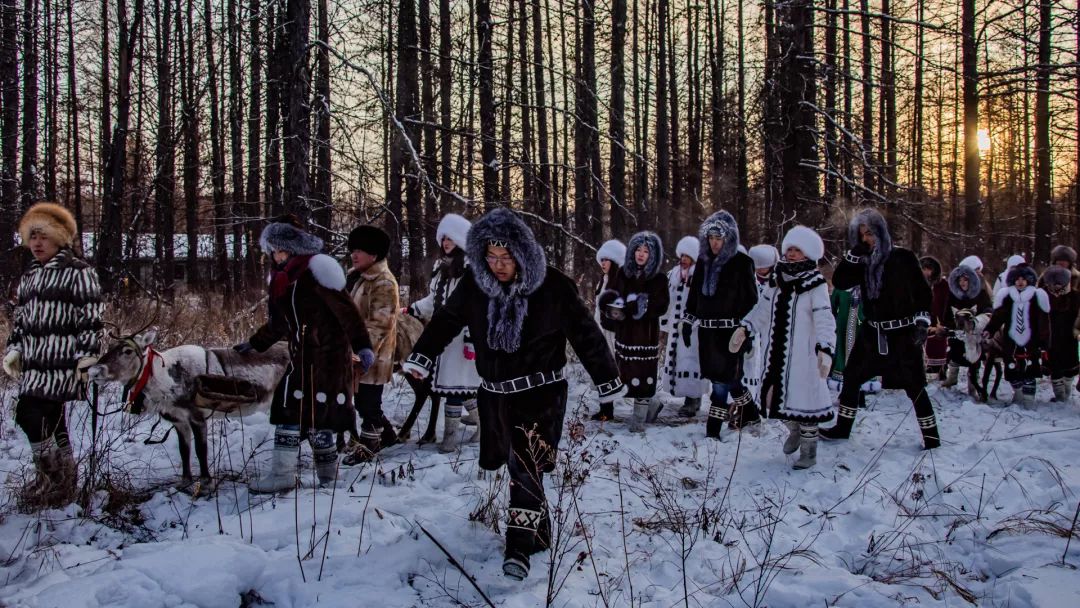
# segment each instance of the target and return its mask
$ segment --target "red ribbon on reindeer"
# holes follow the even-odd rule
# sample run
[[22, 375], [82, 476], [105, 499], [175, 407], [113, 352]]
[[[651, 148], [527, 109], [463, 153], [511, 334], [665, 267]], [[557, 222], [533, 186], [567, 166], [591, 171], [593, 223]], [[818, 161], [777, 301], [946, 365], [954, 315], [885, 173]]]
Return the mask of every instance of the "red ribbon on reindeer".
[[155, 351], [151, 346], [146, 346], [146, 355], [142, 370], [136, 383], [128, 395], [128, 406], [133, 405], [146, 386], [153, 373], [153, 365], [155, 357], [160, 357], [160, 354]]

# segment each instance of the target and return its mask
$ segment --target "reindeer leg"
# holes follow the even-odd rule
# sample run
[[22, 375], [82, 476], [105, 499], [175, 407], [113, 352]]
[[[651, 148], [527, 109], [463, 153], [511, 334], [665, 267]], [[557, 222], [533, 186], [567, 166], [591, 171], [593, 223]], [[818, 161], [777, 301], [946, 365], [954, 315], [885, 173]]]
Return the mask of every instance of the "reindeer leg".
[[413, 406], [403, 424], [398, 431], [398, 440], [403, 443], [408, 441], [411, 434], [411, 430], [426, 400], [427, 394], [425, 387], [426, 382], [421, 380], [417, 380], [409, 375], [405, 375], [405, 379], [414, 393], [414, 401]]
[[441, 407], [441, 398], [433, 394], [430, 395], [431, 405], [431, 413], [427, 422], [427, 426], [423, 435], [420, 440], [420, 443], [428, 443], [436, 441], [436, 428]]
[[199, 489], [200, 493], [208, 493], [212, 491], [214, 483], [209, 472], [208, 463], [208, 432], [206, 420], [197, 412], [193, 412], [191, 426], [193, 433], [195, 445], [195, 451], [199, 464], [200, 472]]
[[192, 434], [192, 428], [189, 420], [180, 418], [169, 414], [163, 414], [164, 418], [172, 423], [177, 432], [178, 446], [181, 463], [182, 474], [180, 482], [178, 482], [177, 487], [184, 487], [189, 486], [192, 482], [192, 475], [190, 465], [190, 458]]

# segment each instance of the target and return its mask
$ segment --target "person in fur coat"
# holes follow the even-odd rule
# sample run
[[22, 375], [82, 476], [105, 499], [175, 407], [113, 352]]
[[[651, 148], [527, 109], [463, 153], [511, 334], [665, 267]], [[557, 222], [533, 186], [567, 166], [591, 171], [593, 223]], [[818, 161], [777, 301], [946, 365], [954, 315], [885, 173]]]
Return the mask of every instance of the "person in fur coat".
[[1007, 259], [1005, 268], [997, 277], [994, 284], [992, 293], [995, 295], [1009, 286], [1007, 282], [1007, 277], [1010, 270], [1015, 267], [1021, 264], [1026, 264], [1026, 260], [1022, 255], [1014, 254]]
[[746, 316], [729, 341], [729, 352], [738, 353], [749, 336], [760, 336], [764, 363], [761, 375], [761, 407], [770, 411], [771, 417], [785, 420], [790, 434], [782, 447], [785, 454], [801, 452], [794, 469], [806, 469], [816, 464], [818, 424], [832, 420], [835, 411], [826, 382], [835, 350], [836, 328], [831, 309], [827, 282], [817, 268], [818, 261], [824, 256], [824, 243], [818, 234], [806, 226], [794, 226], [784, 237], [781, 248], [785, 254], [752, 311]]
[[[691, 284], [684, 321], [683, 330], [684, 343], [690, 344], [690, 327], [697, 327], [699, 334], [699, 355], [702, 374], [712, 385], [710, 409], [706, 424], [706, 436], [718, 440], [725, 421], [733, 412], [732, 423], [740, 428], [758, 422], [760, 415], [751, 395], [743, 383], [744, 353], [729, 353], [727, 345], [740, 320], [756, 305], [758, 294], [753, 262], [749, 255], [738, 252], [739, 228], [730, 212], [720, 210], [707, 217], [699, 229], [700, 252]], [[733, 400], [730, 413], [727, 402], [729, 394]]]
[[[753, 261], [759, 297], [764, 290], [768, 288], [774, 273], [774, 269], [780, 258], [778, 250], [774, 246], [766, 244], [759, 244], [750, 248], [747, 253]], [[750, 392], [755, 403], [760, 402], [760, 378], [763, 367], [761, 337], [756, 335], [751, 337], [753, 346], [746, 354], [744, 358], [744, 371], [743, 384]], [[767, 415], [768, 411], [762, 411], [762, 415]]]
[[699, 253], [699, 240], [692, 236], [685, 236], [677, 243], [676, 252], [679, 262], [668, 274], [669, 308], [660, 321], [661, 331], [667, 334], [666, 355], [661, 386], [673, 396], [683, 398], [684, 402], [678, 413], [681, 417], [694, 417], [700, 408], [701, 397], [707, 390], [706, 383], [701, 375], [698, 354], [697, 331], [691, 330], [691, 346], [683, 345], [681, 326], [690, 283]]
[[762, 291], [768, 287], [776, 265], [780, 260], [780, 255], [778, 251], [774, 246], [766, 244], [760, 244], [752, 247], [748, 250], [748, 254], [751, 258], [754, 264], [755, 276], [759, 290]]
[[[249, 340], [233, 347], [239, 353], [264, 352], [280, 340], [288, 341], [291, 358], [286, 374], [279, 383], [271, 403], [270, 423], [276, 426], [270, 470], [249, 484], [249, 492], [270, 493], [295, 487], [300, 442], [305, 436], [312, 446], [316, 471], [320, 484], [334, 483], [337, 477], [337, 458], [336, 433], [350, 431], [356, 422], [353, 407], [355, 361], [359, 373], [365, 373], [375, 364], [375, 354], [368, 334], [356, 306], [346, 291], [346, 275], [336, 260], [321, 253], [323, 241], [306, 231], [294, 216], [283, 216], [268, 224], [260, 235], [260, 247], [272, 257], [273, 270], [268, 288], [268, 320]], [[361, 430], [361, 441], [372, 451], [379, 449], [381, 424], [367, 419]]]
[[[603, 318], [601, 309], [598, 303], [600, 295], [607, 290], [620, 270], [626, 255], [626, 246], [620, 241], [613, 239], [607, 241], [597, 250], [596, 257], [597, 262], [601, 269], [602, 275], [595, 288], [593, 302], [593, 315], [596, 322], [601, 328], [611, 352], [615, 353], [615, 337], [614, 332], [603, 328]], [[602, 421], [614, 420], [613, 403], [601, 404], [600, 410], [591, 416], [591, 420]]]
[[983, 287], [992, 298], [994, 293], [993, 286], [989, 283], [989, 279], [984, 275], [984, 265], [980, 257], [974, 255], [970, 255], [962, 259], [959, 265], [962, 266], [966, 266], [974, 270], [982, 283]]
[[923, 348], [930, 322], [931, 291], [921, 272], [918, 257], [910, 250], [893, 246], [886, 219], [874, 209], [865, 209], [854, 216], [849, 224], [848, 234], [849, 250], [835, 270], [833, 277], [834, 287], [840, 289], [860, 288], [866, 321], [856, 339], [853, 350], [849, 353], [839, 400], [839, 414], [835, 426], [822, 428], [820, 435], [827, 439], [845, 439], [849, 437], [859, 405], [860, 386], [874, 375], [882, 375], [884, 388], [903, 388], [913, 403], [925, 450], [939, 447], [940, 441], [933, 406], [926, 391], [926, 378], [923, 360]]
[[1068, 268], [1056, 265], [1048, 268], [1039, 279], [1039, 286], [1048, 293], [1050, 305], [1050, 324], [1049, 367], [1055, 402], [1071, 402], [1073, 382], [1080, 371], [1080, 357], [1078, 357], [1078, 343], [1074, 328], [1080, 319], [1080, 293], [1074, 289], [1073, 275]]
[[660, 271], [663, 254], [662, 244], [658, 235], [648, 231], [635, 234], [629, 241], [623, 265], [610, 286], [597, 300], [602, 311], [604, 327], [615, 332], [615, 357], [622, 382], [628, 386], [627, 396], [633, 399], [633, 414], [629, 427], [631, 432], [643, 432], [645, 423], [655, 421], [663, 403], [655, 398], [660, 347], [659, 319], [668, 309], [669, 295], [666, 278]]
[[74, 218], [63, 206], [46, 202], [36, 204], [29, 208], [17, 226], [22, 246], [30, 250], [34, 260], [19, 280], [11, 329], [3, 362], [4, 371], [18, 382], [14, 418], [30, 442], [35, 478], [20, 491], [19, 501], [24, 508], [61, 507], [73, 501], [77, 482], [77, 468], [68, 434], [64, 408], [65, 401], [85, 399], [86, 371], [94, 364], [99, 353], [103, 307], [97, 272], [76, 253], [77, 226]]
[[958, 385], [960, 368], [968, 368], [968, 390], [972, 397], [978, 397], [976, 390], [980, 360], [976, 346], [967, 344], [964, 339], [971, 340], [976, 336], [980, 337], [989, 320], [992, 309], [992, 301], [975, 271], [968, 266], [960, 265], [951, 271], [947, 280], [949, 293], [941, 326], [931, 329], [938, 336], [945, 337], [948, 341], [948, 361], [945, 380], [941, 386], [946, 389]]
[[1077, 257], [1077, 252], [1070, 246], [1060, 245], [1053, 248], [1051, 252], [1051, 264], [1065, 269], [1070, 272], [1071, 291], [1076, 292], [1080, 292], [1080, 270], [1076, 269]]
[[1005, 364], [1005, 379], [1012, 385], [1014, 392], [1012, 403], [1021, 405], [1026, 409], [1034, 408], [1037, 378], [1041, 376], [1050, 343], [1050, 301], [1047, 292], [1036, 286], [1037, 279], [1034, 269], [1026, 264], [1018, 264], [1009, 271], [1006, 278], [1006, 287], [995, 296], [994, 311], [985, 333], [992, 337], [1002, 351]]
[[[389, 235], [378, 227], [365, 225], [354, 229], [348, 236], [348, 245], [352, 267], [346, 276], [346, 288], [359, 312], [372, 343], [375, 356], [374, 363], [364, 372], [355, 364], [354, 405], [362, 420], [362, 429], [381, 428], [380, 447], [384, 448], [396, 442], [396, 434], [391, 423], [384, 415], [382, 405], [384, 386], [392, 381], [399, 309], [398, 283], [389, 269], [386, 259], [391, 244]], [[353, 446], [343, 460], [343, 464], [352, 465], [367, 459], [371, 453], [370, 447], [362, 442]]]
[[529, 575], [529, 555], [547, 549], [550, 543], [550, 515], [546, 513], [543, 476], [554, 469], [566, 411], [568, 385], [562, 374], [567, 362], [567, 341], [572, 346], [587, 373], [598, 388], [601, 402], [612, 401], [625, 392], [612, 354], [572, 280], [547, 264], [544, 252], [525, 223], [509, 209], [499, 207], [477, 220], [469, 232], [467, 251], [469, 265], [457, 288], [424, 330], [402, 369], [420, 379], [434, 372], [436, 358], [466, 326], [476, 345], [476, 366], [482, 379], [478, 395], [481, 433], [479, 467], [493, 471], [507, 464], [509, 476], [509, 504], [503, 570], [507, 576], [521, 581]]
[[[476, 370], [475, 349], [468, 327], [463, 330], [435, 361], [436, 367], [431, 381], [433, 395], [444, 399], [444, 428], [439, 450], [444, 453], [454, 452], [461, 441], [462, 425], [474, 427], [478, 424], [476, 392], [481, 380]], [[435, 239], [443, 252], [433, 268], [427, 296], [413, 303], [408, 309], [408, 313], [427, 323], [445, 305], [463, 278], [467, 265], [465, 248], [471, 223], [458, 214], [446, 214], [439, 223]], [[466, 431], [468, 436], [465, 440], [471, 443], [479, 439], [478, 431]]]
[[[931, 313], [931, 328], [941, 328], [949, 298], [949, 289], [947, 280], [942, 276], [942, 267], [940, 262], [932, 256], [925, 256], [920, 259], [921, 267], [923, 274], [931, 288], [932, 296]], [[944, 377], [948, 351], [948, 345], [947, 338], [939, 332], [931, 332], [927, 339], [924, 350], [926, 359], [926, 372], [928, 381], [940, 379]]]

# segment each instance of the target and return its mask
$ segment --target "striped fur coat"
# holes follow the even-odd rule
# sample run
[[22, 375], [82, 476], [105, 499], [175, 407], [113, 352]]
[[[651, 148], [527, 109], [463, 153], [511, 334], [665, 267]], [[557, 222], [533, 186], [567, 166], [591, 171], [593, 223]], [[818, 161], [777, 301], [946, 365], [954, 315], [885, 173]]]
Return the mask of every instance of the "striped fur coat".
[[17, 291], [17, 300], [7, 351], [15, 350], [21, 352], [23, 371], [19, 384], [20, 394], [61, 401], [83, 398], [83, 387], [76, 375], [76, 365], [81, 358], [99, 355], [103, 306], [96, 270], [65, 247], [44, 265], [35, 260], [21, 278]]

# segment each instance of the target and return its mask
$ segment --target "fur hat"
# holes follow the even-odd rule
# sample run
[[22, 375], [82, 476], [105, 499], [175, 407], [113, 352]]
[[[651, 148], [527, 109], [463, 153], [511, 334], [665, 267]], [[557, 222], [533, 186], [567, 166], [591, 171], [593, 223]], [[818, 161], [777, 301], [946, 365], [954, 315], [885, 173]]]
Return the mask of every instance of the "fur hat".
[[[545, 254], [530, 228], [509, 208], [496, 208], [478, 219], [468, 232], [466, 254], [477, 285], [488, 297], [488, 329], [487, 342], [492, 349], [507, 352], [516, 352], [521, 345], [521, 333], [524, 321], [528, 313], [528, 297], [542, 285], [547, 275], [547, 263]], [[490, 244], [507, 248], [517, 264], [517, 278], [506, 290], [486, 263], [487, 248]]]
[[686, 236], [678, 241], [676, 248], [676, 257], [680, 258], [685, 255], [696, 261], [698, 257], [700, 244], [699, 240], [693, 236]]
[[1057, 266], [1051, 266], [1042, 274], [1042, 281], [1047, 291], [1055, 295], [1062, 295], [1070, 291], [1072, 278], [1072, 272], [1068, 269]]
[[606, 259], [620, 266], [626, 257], [626, 246], [618, 240], [612, 239], [603, 243], [596, 253], [596, 260], [598, 264], [602, 262], [602, 260]]
[[[662, 262], [663, 254], [662, 241], [656, 233], [649, 231], [642, 231], [631, 237], [626, 250], [625, 260], [622, 269], [626, 276], [631, 277], [639, 276], [648, 279], [658, 275]], [[644, 267], [639, 270], [635, 258], [635, 251], [642, 246], [646, 246], [649, 251], [649, 257]]]
[[813, 230], [805, 226], [799, 225], [790, 229], [785, 236], [782, 242], [781, 250], [786, 254], [789, 247], [795, 247], [799, 249], [810, 259], [816, 262], [820, 260], [824, 255], [824, 244], [820, 236]]
[[870, 255], [869, 263], [866, 270], [865, 287], [865, 295], [872, 300], [879, 298], [883, 279], [884, 266], [892, 250], [893, 246], [886, 219], [876, 209], [868, 208], [857, 213], [848, 224], [848, 236], [849, 246], [854, 248], [862, 241], [859, 228], [864, 225], [875, 237], [876, 243]]
[[779, 260], [779, 252], [774, 246], [766, 244], [760, 244], [754, 246], [749, 249], [748, 254], [754, 262], [755, 269], [768, 268], [774, 267]]
[[[696, 272], [705, 272], [704, 279], [702, 283], [702, 294], [708, 297], [714, 296], [718, 287], [719, 275], [724, 265], [738, 253], [739, 241], [739, 228], [735, 219], [730, 213], [724, 210], [720, 210], [707, 217], [700, 226], [698, 236], [700, 244], [697, 268]], [[723, 237], [724, 241], [720, 252], [714, 256], [708, 243], [708, 238], [711, 235]]]
[[59, 204], [47, 202], [40, 202], [30, 207], [20, 221], [18, 231], [23, 245], [28, 247], [31, 234], [36, 230], [46, 236], [60, 247], [73, 247], [78, 231], [76, 222], [72, 214], [65, 208]]
[[921, 268], [931, 270], [930, 282], [936, 282], [941, 278], [943, 269], [939, 260], [932, 256], [927, 255], [920, 258], [920, 264]]
[[[948, 284], [951, 294], [958, 299], [969, 300], [976, 298], [983, 289], [983, 284], [973, 268], [964, 265], [960, 265], [953, 269], [948, 276]], [[967, 278], [968, 282], [968, 286], [966, 290], [961, 289], [959, 283], [960, 278]]]
[[368, 225], [362, 225], [352, 230], [349, 235], [348, 240], [348, 248], [350, 252], [360, 250], [375, 256], [380, 261], [386, 258], [391, 244], [389, 235], [384, 231], [376, 226]]
[[298, 219], [292, 214], [278, 217], [264, 228], [259, 239], [260, 247], [267, 253], [282, 251], [294, 255], [313, 255], [321, 252], [324, 244], [321, 239], [305, 230]]
[[1006, 276], [1006, 284], [1009, 286], [1014, 286], [1017, 280], [1022, 277], [1026, 280], [1028, 285], [1035, 286], [1037, 281], [1037, 276], [1034, 270], [1030, 265], [1025, 263], [1018, 264], [1010, 268]]
[[453, 213], [449, 213], [442, 218], [436, 230], [436, 242], [440, 247], [445, 236], [449, 238], [458, 247], [463, 249], [467, 244], [468, 234], [472, 224], [464, 217]]
[[1051, 252], [1051, 262], [1055, 263], [1063, 260], [1068, 261], [1071, 265], [1075, 265], [1077, 261], [1077, 252], [1071, 247], [1064, 245], [1060, 245], [1053, 248]]
[[960, 261], [959, 265], [970, 268], [977, 273], [982, 271], [984, 267], [982, 260], [978, 256], [970, 255]]

